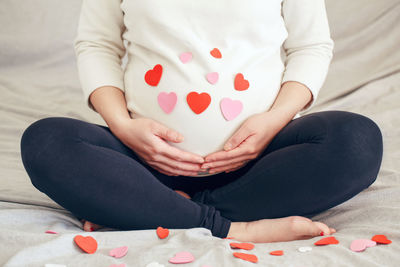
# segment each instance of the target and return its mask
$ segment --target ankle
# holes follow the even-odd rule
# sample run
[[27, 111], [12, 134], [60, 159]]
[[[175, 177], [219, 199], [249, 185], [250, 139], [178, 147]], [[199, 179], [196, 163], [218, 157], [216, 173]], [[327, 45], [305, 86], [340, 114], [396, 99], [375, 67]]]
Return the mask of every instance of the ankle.
[[246, 235], [247, 231], [248, 222], [231, 222], [231, 224], [227, 237], [234, 237], [234, 238], [239, 240], [240, 239]]

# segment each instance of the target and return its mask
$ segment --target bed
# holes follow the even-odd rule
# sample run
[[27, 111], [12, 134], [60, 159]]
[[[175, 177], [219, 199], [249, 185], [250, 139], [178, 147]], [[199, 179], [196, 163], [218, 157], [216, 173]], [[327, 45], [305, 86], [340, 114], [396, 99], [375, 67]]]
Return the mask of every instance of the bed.
[[[56, 116], [70, 117], [104, 125], [102, 118], [85, 105], [79, 83], [73, 47], [79, 15], [81, 0], [2, 0], [0, 4], [0, 222], [0, 265], [9, 267], [18, 266], [44, 266], [48, 264], [59, 264], [67, 266], [109, 266], [116, 263], [144, 267], [153, 261], [168, 266], [175, 266], [167, 261], [179, 251], [190, 251], [196, 260], [183, 266], [299, 266], [400, 266], [400, 45], [400, 0], [362, 1], [326, 0], [328, 16], [335, 45], [334, 58], [326, 81], [320, 93], [316, 104], [308, 113], [325, 110], [342, 110], [360, 113], [373, 119], [383, 131], [384, 153], [382, 165], [376, 181], [373, 185], [345, 203], [317, 215], [313, 219], [325, 222], [339, 231], [333, 235], [339, 240], [340, 244], [317, 247], [312, 244], [321, 238], [288, 242], [257, 244], [251, 252], [259, 257], [258, 263], [252, 263], [233, 257], [229, 239], [214, 238], [207, 228], [171, 229], [167, 239], [159, 239], [154, 230], [122, 231], [107, 228], [91, 233], [83, 232], [79, 220], [33, 187], [21, 161], [20, 154], [20, 138], [25, 128], [40, 118]], [[394, 242], [388, 245], [379, 245], [357, 253], [349, 249], [351, 242], [356, 239], [368, 239], [377, 234], [385, 235]], [[83, 253], [73, 242], [74, 235], [94, 236], [98, 243], [98, 250], [93, 254]], [[129, 246], [129, 251], [125, 257], [118, 259], [108, 256], [109, 250], [122, 246]], [[284, 256], [270, 256], [269, 251], [284, 250]], [[298, 247], [309, 246], [314, 250], [305, 253], [298, 252]], [[45, 234], [45, 230], [54, 230], [60, 234]]]

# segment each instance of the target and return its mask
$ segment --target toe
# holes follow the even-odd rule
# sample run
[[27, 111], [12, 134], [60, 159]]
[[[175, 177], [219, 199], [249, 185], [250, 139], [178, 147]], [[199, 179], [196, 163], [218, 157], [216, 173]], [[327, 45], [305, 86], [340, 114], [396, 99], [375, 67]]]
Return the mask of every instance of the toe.
[[[319, 222], [314, 222], [320, 230], [320, 233], [319, 234], [322, 235], [329, 235], [331, 234], [331, 230], [326, 224]], [[323, 234], [321, 234], [322, 231]]]

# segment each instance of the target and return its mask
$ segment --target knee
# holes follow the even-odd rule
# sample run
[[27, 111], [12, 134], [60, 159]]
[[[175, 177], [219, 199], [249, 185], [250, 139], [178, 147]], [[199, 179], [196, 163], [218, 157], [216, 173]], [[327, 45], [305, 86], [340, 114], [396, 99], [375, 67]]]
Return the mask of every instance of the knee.
[[65, 132], [65, 126], [63, 129], [61, 121], [68, 118], [50, 117], [47, 118], [39, 119], [28, 126], [23, 133], [20, 140], [20, 149], [22, 162], [31, 179], [34, 177], [39, 177], [38, 173], [44, 171], [50, 158], [54, 157], [54, 153], [51, 151], [57, 149], [56, 143]]
[[358, 170], [361, 177], [364, 177], [366, 186], [368, 186], [374, 182], [379, 171], [382, 159], [383, 151], [383, 140], [381, 131], [378, 125], [371, 119], [363, 115], [349, 112], [340, 112], [340, 114], [337, 118], [341, 117], [341, 120], [334, 124], [331, 131], [336, 133], [336, 137], [334, 141], [335, 147], [343, 149], [342, 154], [342, 160], [347, 162], [347, 166], [352, 169], [357, 171]]

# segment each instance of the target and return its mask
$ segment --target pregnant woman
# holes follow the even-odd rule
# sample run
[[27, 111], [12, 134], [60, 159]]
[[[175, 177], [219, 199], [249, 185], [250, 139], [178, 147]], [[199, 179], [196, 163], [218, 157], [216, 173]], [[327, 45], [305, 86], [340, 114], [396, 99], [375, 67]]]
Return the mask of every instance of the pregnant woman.
[[[297, 113], [311, 108], [325, 79], [332, 56], [333, 45], [323, 0], [264, 0], [242, 1], [237, 0], [203, 1], [172, 0], [168, 1], [84, 0], [75, 45], [79, 73], [86, 105], [101, 115], [108, 127], [68, 117], [48, 117], [34, 122], [25, 131], [21, 140], [21, 153], [24, 166], [34, 186], [83, 221], [83, 230], [92, 231], [102, 226], [124, 230], [154, 229], [159, 226], [182, 229], [204, 226], [216, 237], [232, 236], [241, 241], [260, 242], [288, 241], [332, 234], [337, 230], [308, 218], [346, 201], [373, 183], [378, 173], [382, 157], [382, 137], [378, 126], [370, 119], [362, 115], [343, 111], [323, 111], [301, 116]], [[126, 52], [128, 62], [120, 62]]]

